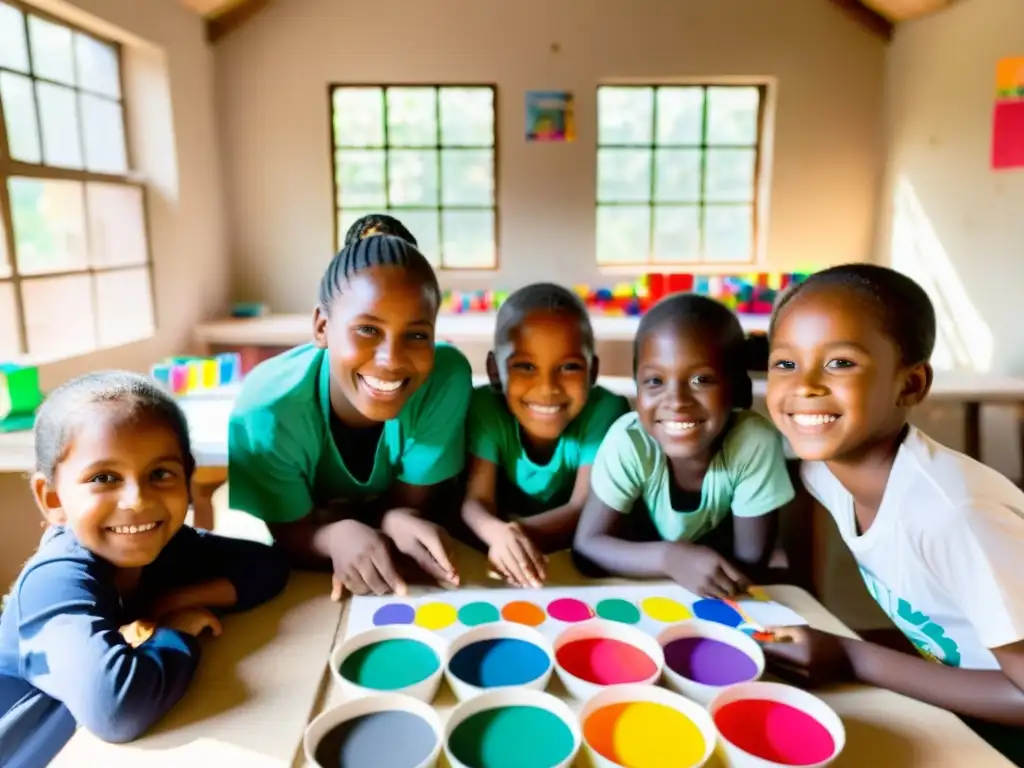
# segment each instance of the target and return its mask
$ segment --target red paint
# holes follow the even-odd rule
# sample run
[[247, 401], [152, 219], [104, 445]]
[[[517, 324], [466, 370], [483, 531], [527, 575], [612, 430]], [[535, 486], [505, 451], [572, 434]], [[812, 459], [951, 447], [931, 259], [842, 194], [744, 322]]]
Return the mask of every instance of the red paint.
[[587, 620], [594, 616], [594, 611], [585, 603], [577, 599], [571, 598], [561, 598], [553, 601], [547, 606], [548, 614], [554, 619], [569, 623], [579, 622]]
[[817, 764], [831, 758], [835, 751], [835, 743], [829, 731], [809, 714], [789, 705], [774, 701], [750, 699], [731, 702], [714, 713], [714, 721], [724, 739], [745, 751], [759, 758], [788, 766], [804, 766]]
[[556, 659], [565, 670], [576, 677], [588, 682], [600, 685], [611, 685], [646, 681], [657, 673], [657, 666], [653, 660], [639, 648], [622, 641], [609, 638], [587, 638], [568, 643], [556, 651]]

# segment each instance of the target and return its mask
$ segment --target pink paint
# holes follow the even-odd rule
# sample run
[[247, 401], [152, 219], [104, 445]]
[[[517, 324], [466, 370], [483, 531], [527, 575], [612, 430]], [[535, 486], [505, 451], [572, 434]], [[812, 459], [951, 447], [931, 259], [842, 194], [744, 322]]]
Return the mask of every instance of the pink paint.
[[821, 723], [805, 712], [789, 705], [776, 701], [751, 699], [732, 702], [714, 712], [714, 721], [723, 738], [748, 753], [762, 759], [786, 766], [805, 766], [818, 764], [833, 757], [836, 747], [834, 740], [829, 732]]
[[594, 616], [594, 611], [585, 603], [577, 599], [571, 598], [562, 598], [552, 601], [547, 607], [547, 612], [554, 619], [569, 623], [574, 623], [588, 620]]
[[612, 685], [647, 681], [657, 673], [657, 665], [648, 655], [638, 648], [625, 642], [609, 638], [587, 638], [566, 643], [556, 651], [556, 659], [563, 669], [582, 680], [599, 685]]

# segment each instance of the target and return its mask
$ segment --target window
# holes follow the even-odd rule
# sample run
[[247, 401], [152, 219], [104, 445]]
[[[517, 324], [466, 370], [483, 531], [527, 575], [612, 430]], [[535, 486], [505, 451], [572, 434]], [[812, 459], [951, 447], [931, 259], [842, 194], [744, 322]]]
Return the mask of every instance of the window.
[[400, 219], [417, 238], [421, 250], [436, 267], [451, 269], [493, 269], [497, 266], [496, 247], [494, 87], [473, 86], [333, 86], [331, 92], [337, 244], [342, 243], [347, 229], [356, 219], [368, 213], [386, 212]]
[[672, 86], [619, 86], [598, 88], [597, 260], [600, 265], [692, 265], [700, 263], [727, 264], [751, 263], [755, 258], [757, 229], [757, 182], [760, 152], [761, 112], [765, 90], [758, 86]]
[[28, 353], [33, 359], [55, 359], [148, 337], [154, 331], [150, 265], [143, 188], [129, 179], [119, 46], [34, 12], [10, 0], [0, 1], [0, 359], [9, 360]]

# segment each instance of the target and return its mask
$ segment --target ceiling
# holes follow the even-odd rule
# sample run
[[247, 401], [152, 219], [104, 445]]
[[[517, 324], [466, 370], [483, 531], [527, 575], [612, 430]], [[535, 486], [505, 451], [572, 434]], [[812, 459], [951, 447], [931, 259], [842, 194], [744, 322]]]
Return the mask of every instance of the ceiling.
[[[952, 4], [958, 0], [827, 0], [841, 9], [853, 19], [877, 35], [886, 39], [891, 38], [895, 24], [917, 18], [940, 10]], [[181, 0], [184, 4], [207, 20], [208, 39], [213, 43], [225, 36], [261, 11], [272, 0]]]

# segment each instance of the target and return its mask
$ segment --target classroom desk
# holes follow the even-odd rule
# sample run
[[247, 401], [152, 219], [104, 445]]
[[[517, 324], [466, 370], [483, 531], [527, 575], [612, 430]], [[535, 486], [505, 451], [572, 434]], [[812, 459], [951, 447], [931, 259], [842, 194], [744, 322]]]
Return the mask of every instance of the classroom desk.
[[[149, 768], [178, 768], [182, 765], [267, 768], [306, 766], [301, 747], [305, 725], [321, 712], [343, 700], [326, 666], [330, 647], [344, 637], [348, 602], [340, 609], [326, 599], [329, 581], [326, 575], [296, 574], [286, 593], [263, 609], [227, 619], [223, 637], [204, 639], [205, 655], [197, 680], [176, 709], [146, 737], [125, 746], [105, 744], [80, 730], [51, 765], [61, 768], [102, 765], [108, 768], [135, 768], [141, 762]], [[847, 732], [847, 748], [834, 765], [838, 768], [1006, 768], [1010, 765], [952, 714], [880, 689], [851, 684], [820, 695], [842, 716]], [[849, 634], [849, 630], [803, 590], [789, 586], [769, 587], [770, 596], [788, 605], [820, 629]], [[465, 584], [488, 585], [485, 557], [458, 544], [453, 553]], [[551, 586], [599, 583], [581, 578], [564, 552], [550, 559]], [[454, 698], [444, 683], [435, 704], [444, 719], [454, 706]], [[565, 696], [554, 677], [549, 691]]]

